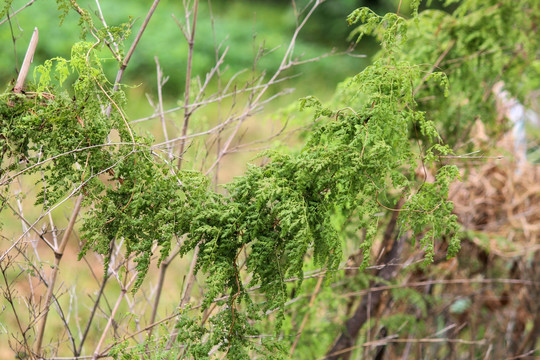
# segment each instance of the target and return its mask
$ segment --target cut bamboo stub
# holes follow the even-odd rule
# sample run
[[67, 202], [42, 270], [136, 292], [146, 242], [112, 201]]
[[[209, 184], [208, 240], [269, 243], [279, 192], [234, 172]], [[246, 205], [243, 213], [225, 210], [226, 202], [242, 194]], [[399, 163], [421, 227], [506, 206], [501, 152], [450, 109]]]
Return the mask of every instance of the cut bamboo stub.
[[35, 26], [28, 48], [20, 71], [13, 91], [15, 93], [21, 93], [23, 88], [24, 83], [26, 78], [31, 64], [33, 60], [33, 58], [37, 45], [39, 38], [38, 28]]

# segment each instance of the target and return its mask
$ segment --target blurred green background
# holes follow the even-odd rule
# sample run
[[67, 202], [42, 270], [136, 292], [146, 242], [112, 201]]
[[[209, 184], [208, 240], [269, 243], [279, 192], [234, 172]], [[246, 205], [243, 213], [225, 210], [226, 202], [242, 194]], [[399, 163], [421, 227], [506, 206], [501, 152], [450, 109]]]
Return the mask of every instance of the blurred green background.
[[[266, 55], [257, 63], [256, 71], [270, 73], [276, 70], [296, 25], [291, 0], [258, 1], [232, 0], [209, 1], [201, 1], [195, 43], [194, 74], [203, 76], [216, 62], [216, 44], [223, 50], [229, 47], [223, 79], [226, 80], [239, 71], [252, 68], [259, 47], [276, 50]], [[158, 6], [125, 74], [124, 83], [136, 88], [128, 95], [145, 103], [144, 93], [156, 93], [156, 69], [154, 57], [158, 57], [165, 76], [170, 76], [163, 90], [166, 104], [183, 97], [187, 52], [187, 44], [174, 18], [183, 21], [184, 15], [182, 1], [162, 0]], [[78, 13], [70, 11], [61, 26], [56, 2], [48, 0], [35, 0], [33, 4], [0, 25], [0, 81], [5, 84], [15, 78], [34, 27], [39, 27], [40, 37], [34, 65], [57, 56], [69, 58], [72, 44], [81, 38]], [[319, 56], [332, 50], [343, 51], [349, 47], [348, 34], [350, 30], [345, 19], [350, 12], [361, 6], [368, 6], [380, 13], [396, 11], [400, 0], [327, 0], [317, 10], [300, 34], [294, 54], [304, 59]], [[349, 56], [335, 56], [297, 67], [286, 75], [301, 75], [286, 85], [298, 89], [291, 97], [296, 98], [309, 94], [324, 98], [330, 96], [338, 82], [361, 71], [369, 59]], [[100, 5], [108, 26], [116, 26], [133, 19], [134, 23], [131, 35], [124, 44], [126, 52], [153, 1], [147, 0], [101, 0]], [[377, 50], [375, 42], [366, 38], [357, 47], [355, 54], [371, 55]], [[104, 50], [105, 66], [111, 80], [119, 67], [108, 51]], [[151, 106], [130, 108], [130, 116], [143, 116], [152, 112]], [[80, 0], [78, 5], [95, 13], [99, 10], [95, 0]], [[11, 13], [27, 4], [28, 0], [14, 0], [11, 7]], [[407, 17], [409, 0], [404, 0], [400, 6], [400, 13]], [[304, 8], [309, 2], [303, 0], [295, 2], [298, 10]], [[87, 35], [86, 40], [93, 41], [92, 35]], [[94, 19], [97, 28], [103, 26]]]

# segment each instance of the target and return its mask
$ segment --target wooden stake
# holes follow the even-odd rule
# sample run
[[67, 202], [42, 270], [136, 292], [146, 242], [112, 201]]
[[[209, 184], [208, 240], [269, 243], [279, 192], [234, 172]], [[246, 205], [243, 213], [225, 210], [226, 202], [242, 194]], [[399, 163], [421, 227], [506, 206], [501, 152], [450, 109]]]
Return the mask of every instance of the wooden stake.
[[31, 62], [32, 64], [34, 54], [36, 49], [39, 38], [38, 30], [36, 26], [33, 32], [26, 54], [19, 74], [17, 79], [16, 84], [13, 90], [14, 93], [21, 93], [23, 88], [24, 83], [28, 73]]

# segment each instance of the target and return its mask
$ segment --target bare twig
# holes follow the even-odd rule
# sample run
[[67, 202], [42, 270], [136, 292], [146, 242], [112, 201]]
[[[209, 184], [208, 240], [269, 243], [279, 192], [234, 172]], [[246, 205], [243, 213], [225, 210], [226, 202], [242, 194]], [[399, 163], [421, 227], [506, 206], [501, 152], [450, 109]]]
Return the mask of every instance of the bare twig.
[[160, 1], [161, 0], [154, 0], [154, 1], [144, 20], [142, 25], [125, 57], [117, 73], [114, 86], [112, 91], [118, 91], [123, 75], [134, 52], [148, 24], [156, 8]]
[[38, 327], [36, 338], [35, 352], [39, 355], [41, 354], [41, 349], [45, 328], [50, 307], [56, 280], [59, 269], [59, 265], [63, 255], [69, 238], [73, 229], [80, 210], [83, 197], [82, 193], [77, 199], [67, 227], [64, 233], [59, 247], [55, 251], [55, 262], [51, 277], [47, 291], [44, 308], [40, 315], [41, 319], [41, 323]]
[[99, 0], [95, 0], [98, 10], [98, 16], [102, 22], [109, 36], [110, 42], [115, 47], [115, 51], [117, 55], [119, 51], [118, 44], [114, 41], [114, 37], [113, 36], [110, 32], [107, 24], [103, 14], [101, 8]]
[[26, 337], [26, 332], [23, 328], [22, 324], [17, 311], [15, 307], [14, 302], [12, 291], [6, 275], [6, 271], [8, 264], [4, 267], [0, 261], [0, 271], [3, 277], [5, 285], [5, 288], [2, 290], [4, 297], [9, 304], [12, 309], [18, 328], [23, 337], [23, 345], [25, 348], [27, 355], [34, 359], [34, 355], [32, 353], [30, 346]]
[[[174, 258], [178, 255], [180, 251], [180, 247], [178, 245], [176, 248], [168, 258], [161, 263], [160, 267], [160, 271], [158, 280], [158, 284], [156, 290], [154, 302], [152, 308], [152, 313], [150, 319], [150, 323], [154, 323], [156, 318], [158, 306], [159, 306], [160, 299], [163, 288], [165, 276], [169, 265]], [[154, 328], [152, 326], [148, 332], [148, 338], [150, 338], [152, 334]]]
[[393, 336], [373, 341], [365, 342], [361, 345], [365, 347], [372, 346], [378, 346], [383, 345], [389, 343], [457, 343], [471, 345], [487, 345], [486, 339], [478, 340], [466, 340], [460, 339], [440, 338], [432, 339], [434, 338], [411, 339], [400, 339]]
[[[187, 282], [179, 305], [179, 309], [183, 309], [184, 306], [189, 302], [191, 295], [192, 288], [195, 281], [195, 267], [197, 262], [199, 250], [198, 244], [195, 248], [187, 277]], [[166, 348], [170, 349], [175, 341], [179, 331], [175, 327], [167, 343]]]
[[323, 0], [316, 0], [304, 18], [297, 27], [294, 32], [288, 47], [282, 59], [282, 61], [279, 67], [268, 82], [264, 85], [260, 91], [254, 98], [249, 106], [244, 111], [240, 117], [241, 120], [239, 121], [234, 129], [225, 142], [216, 159], [209, 169], [207, 169], [206, 174], [210, 173], [221, 160], [224, 155], [226, 155], [242, 124], [244, 119], [256, 108], [260, 105], [259, 102], [270, 86], [270, 84], [277, 80], [280, 74], [287, 69], [294, 65], [292, 57], [297, 38], [300, 32], [319, 5], [325, 1]]
[[[186, 38], [188, 42], [188, 56], [186, 74], [185, 90], [184, 99], [184, 104], [186, 107], [189, 103], [190, 91], [191, 77], [195, 36], [199, 1], [195, 0], [193, 7], [193, 19], [191, 31], [188, 33]], [[181, 135], [184, 138], [187, 134], [188, 126], [189, 126], [189, 122], [192, 112], [186, 109], [184, 112], [184, 118]], [[185, 145], [185, 141], [181, 141], [179, 151], [178, 165], [178, 169], [181, 169], [182, 161], [184, 155]], [[186, 8], [186, 21], [189, 21], [189, 13]]]
[[[109, 316], [108, 321], [102, 333], [102, 335], [96, 347], [92, 358], [95, 360], [101, 357], [100, 350], [106, 338], [108, 332], [114, 320], [116, 314], [123, 299], [124, 299], [127, 292], [132, 283], [134, 282], [137, 277], [137, 274], [134, 274], [128, 282], [122, 286], [121, 292], [110, 315]], [[126, 274], [126, 280], [128, 275]]]
[[[229, 80], [228, 86], [226, 86], [221, 94], [215, 94], [207, 98], [207, 99], [185, 105], [179, 106], [163, 111], [163, 113], [156, 113], [150, 116], [133, 120], [129, 123], [137, 123], [149, 120], [160, 117], [162, 114], [164, 115], [172, 113], [178, 111], [186, 109], [191, 109], [212, 104], [237, 95], [262, 88], [267, 86], [267, 84], [272, 85], [280, 83], [289, 80], [295, 76], [291, 76], [274, 80], [273, 82], [268, 82], [262, 85], [250, 86], [245, 87], [240, 89], [229, 92], [226, 91], [230, 88], [232, 83], [235, 79]], [[175, 142], [183, 140], [185, 138], [189, 138], [189, 136], [185, 136], [170, 140], [170, 142]], [[241, 72], [234, 75], [238, 76]]]
[[432, 66], [429, 72], [426, 73], [420, 82], [414, 90], [413, 92], [413, 96], [416, 95], [421, 88], [424, 83], [433, 72], [436, 68], [438, 68], [442, 61], [453, 47], [455, 45], [456, 41], [456, 40], [452, 39], [449, 43], [447, 47], [440, 55]]
[[389, 285], [383, 285], [360, 291], [347, 293], [342, 295], [344, 297], [364, 295], [371, 292], [378, 292], [395, 289], [409, 287], [415, 287], [437, 285], [458, 285], [478, 283], [481, 284], [508, 284], [528, 286], [540, 286], [540, 282], [518, 279], [499, 279], [496, 278], [492, 279], [452, 279], [430, 280], [414, 282], [409, 282], [405, 284]]
[[[72, 198], [75, 194], [79, 193], [84, 186], [90, 181], [94, 178], [102, 174], [107, 172], [111, 169], [115, 167], [118, 163], [124, 160], [134, 152], [130, 152], [110, 166], [94, 174], [75, 188], [66, 196], [56, 204], [43, 213], [31, 224], [29, 224], [29, 230], [34, 229], [35, 225], [50, 213], [60, 206], [68, 200]], [[12, 245], [4, 252], [0, 258], [0, 262], [6, 257], [13, 248], [17, 248], [19, 242], [27, 235], [24, 232], [18, 239], [14, 241]], [[1, 196], [0, 194], [0, 198], [4, 198]]]
[[[8, 250], [4, 252], [0, 258], [1, 262], [9, 252], [11, 248], [27, 235], [30, 230], [34, 231], [40, 238], [49, 248], [54, 249], [54, 246], [44, 237], [42, 232], [38, 231], [35, 227], [35, 223], [33, 224], [31, 223], [20, 213], [6, 200], [6, 204], [12, 211], [16, 216], [20, 218], [22, 222], [27, 226], [23, 230], [23, 236], [12, 245]], [[0, 197], [1, 199], [5, 199], [1, 194]]]
[[[167, 144], [169, 140], [167, 128], [163, 111], [163, 106], [162, 89], [163, 85], [167, 82], [168, 78], [163, 79], [163, 72], [160, 66], [159, 61], [157, 55], [154, 58], [156, 64], [157, 80], [158, 102], [157, 112], [158, 112], [161, 121], [162, 129], [164, 136], [165, 141]], [[173, 159], [172, 147], [169, 145], [167, 145], [167, 151], [169, 156], [169, 160]]]
[[[86, 340], [92, 323], [100, 302], [101, 297], [104, 295], [104, 290], [106, 285], [109, 278], [108, 272], [105, 273], [101, 282], [99, 290], [92, 309], [85, 329], [80, 341], [79, 347], [77, 349], [74, 356], [78, 356], [81, 354], [83, 346]], [[111, 241], [109, 248], [109, 254], [112, 252], [114, 243]]]
[[147, 147], [146, 145], [137, 143], [121, 142], [116, 143], [110, 143], [93, 145], [79, 148], [68, 151], [51, 157], [40, 161], [36, 163], [21, 170], [15, 174], [0, 182], [0, 186], [3, 186], [9, 183], [19, 176], [29, 171], [34, 168], [42, 165], [46, 163], [67, 155], [92, 149], [102, 147], [112, 147], [120, 145], [129, 145], [135, 147], [135, 146], [140, 147]]

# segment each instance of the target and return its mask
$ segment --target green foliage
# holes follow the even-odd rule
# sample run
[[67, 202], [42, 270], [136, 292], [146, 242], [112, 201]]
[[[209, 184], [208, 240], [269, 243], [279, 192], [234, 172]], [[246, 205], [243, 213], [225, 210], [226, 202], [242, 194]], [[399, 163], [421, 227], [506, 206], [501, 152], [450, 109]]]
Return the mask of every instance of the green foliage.
[[[108, 118], [101, 111], [99, 97], [103, 95], [105, 82], [98, 59], [92, 56], [87, 61], [86, 55], [92, 44], [80, 43], [73, 47], [72, 60], [57, 59], [53, 75], [60, 83], [64, 82], [69, 73], [74, 73], [78, 78], [72, 86], [73, 97], [64, 90], [52, 89], [51, 74], [52, 60], [38, 68], [36, 72], [42, 75], [35, 89], [27, 88], [26, 96], [7, 93], [3, 94], [0, 109], [2, 120], [0, 124], [2, 136], [0, 144], [1, 152], [0, 167], [3, 171], [20, 169], [21, 164], [27, 165], [21, 172], [28, 173], [43, 172], [46, 185], [38, 196], [38, 202], [48, 206], [55, 203], [68, 192], [79, 192], [74, 186], [88, 182], [96, 182], [96, 173], [92, 174], [93, 169], [98, 172], [105, 168], [109, 162], [108, 150], [104, 150], [107, 136], [113, 128], [122, 128], [118, 130], [124, 137], [128, 134], [118, 113]], [[109, 97], [118, 103], [122, 103], [121, 93], [108, 93]]]
[[[417, 98], [422, 99], [419, 105], [422, 110], [426, 111], [435, 119], [445, 141], [453, 146], [464, 142], [474, 121], [479, 117], [487, 126], [488, 131], [494, 133], [501, 128], [502, 124], [495, 122], [497, 118], [493, 85], [500, 81], [504, 81], [504, 87], [523, 102], [527, 102], [525, 96], [533, 88], [537, 88], [538, 68], [534, 66], [540, 41], [535, 30], [539, 19], [540, 1], [489, 1], [473, 0], [462, 2], [452, 14], [437, 10], [424, 11], [409, 28], [407, 43], [400, 53], [400, 57], [415, 64], [430, 64], [422, 67], [423, 72], [436, 70], [446, 74], [450, 81], [451, 91], [444, 90], [446, 85], [435, 82], [417, 83], [418, 89]], [[448, 97], [432, 96], [443, 91], [447, 93]]]
[[5, 0], [4, 4], [0, 11], [0, 18], [2, 18], [7, 15], [10, 10], [10, 6], [11, 7], [14, 0]]
[[63, 23], [69, 12], [72, 8], [72, 5], [70, 0], [58, 0], [56, 1], [57, 5], [57, 8], [60, 13], [59, 17], [60, 21], [60, 25]]
[[[418, 129], [424, 138], [431, 142], [441, 140], [434, 123], [426, 118], [426, 113], [418, 110], [415, 86], [424, 78], [419, 65], [402, 59], [400, 49], [406, 43], [409, 24], [394, 15], [378, 16], [368, 9], [364, 8], [357, 10], [350, 15], [349, 22], [365, 21], [363, 25], [356, 28], [354, 34], [360, 37], [366, 34], [377, 34], [382, 43], [382, 50], [377, 61], [358, 75], [351, 79], [342, 86], [336, 99], [339, 106], [354, 106], [355, 115], [364, 119], [362, 126], [356, 126], [357, 131], [363, 130], [357, 140], [364, 139], [362, 155], [362, 161], [368, 165], [361, 176], [370, 179], [373, 187], [364, 187], [364, 191], [369, 191], [366, 197], [378, 201], [378, 195], [393, 187], [398, 189], [407, 200], [400, 215], [403, 228], [412, 230], [416, 233], [428, 228], [426, 236], [422, 237], [422, 245], [426, 252], [428, 261], [432, 259], [433, 241], [446, 234], [456, 233], [457, 227], [456, 218], [451, 214], [452, 204], [445, 201], [450, 183], [457, 178], [458, 172], [456, 166], [444, 166], [438, 170], [435, 183], [422, 183], [418, 190], [413, 190], [415, 177], [414, 170], [419, 159], [428, 167], [433, 165], [437, 156], [452, 153], [448, 147], [437, 143], [428, 148], [425, 154], [416, 155], [413, 146], [402, 139], [410, 138], [411, 129]], [[449, 249], [449, 255], [457, 253], [460, 243], [453, 235]], [[371, 212], [363, 213], [362, 219], [372, 217], [381, 209], [375, 205], [370, 208], [363, 206], [364, 211], [371, 208]], [[445, 74], [436, 73], [430, 77], [447, 86]], [[367, 232], [367, 242], [376, 233], [372, 230]]]
[[178, 356], [177, 352], [173, 349], [167, 349], [166, 344], [167, 342], [165, 338], [157, 339], [151, 338], [139, 343], [136, 346], [128, 347], [128, 342], [122, 342], [112, 348], [109, 353], [110, 358], [117, 360], [131, 360], [135, 359], [150, 360], [167, 360]]
[[[343, 231], [348, 224], [365, 230], [365, 237], [359, 245], [363, 253], [362, 267], [370, 263], [371, 247], [378, 233], [382, 215], [389, 214], [401, 199], [400, 220], [401, 232], [410, 231], [419, 241], [428, 262], [433, 261], [434, 241], [448, 240], [448, 256], [454, 256], [459, 248], [457, 219], [452, 213], [453, 205], [447, 200], [450, 183], [460, 176], [456, 167], [439, 163], [440, 157], [453, 153], [442, 140], [459, 136], [456, 126], [466, 127], [456, 113], [467, 114], [466, 122], [481, 114], [492, 114], [492, 105], [484, 100], [485, 91], [470, 90], [464, 80], [481, 83], [503, 78], [511, 89], [519, 90], [519, 84], [511, 78], [531, 62], [532, 46], [523, 44], [524, 55], [508, 48], [499, 37], [506, 31], [524, 42], [525, 38], [504, 19], [504, 14], [525, 28], [533, 25], [504, 1], [488, 7], [472, 0], [452, 15], [440, 12], [423, 13], [409, 21], [395, 14], [380, 16], [365, 8], [354, 11], [347, 20], [352, 24], [361, 22], [352, 36], [375, 35], [382, 49], [373, 64], [357, 75], [341, 83], [334, 99], [328, 105], [311, 96], [300, 100], [301, 110], [311, 111], [318, 120], [302, 149], [292, 153], [266, 152], [269, 161], [263, 166], [250, 166], [244, 175], [227, 184], [224, 192], [213, 191], [211, 181], [199, 172], [185, 170], [177, 172], [147, 137], [137, 135], [125, 121], [123, 92], [113, 92], [96, 53], [100, 45], [85, 42], [74, 45], [70, 59], [54, 58], [35, 70], [36, 82], [21, 95], [8, 92], [0, 96], [0, 171], [12, 174], [1, 186], [22, 174], [43, 173], [38, 201], [47, 210], [74, 194], [84, 193], [86, 209], [82, 226], [85, 245], [81, 255], [91, 250], [109, 257], [112, 243], [124, 239], [127, 253], [134, 255], [138, 274], [135, 290], [143, 283], [156, 244], [162, 261], [170, 254], [172, 241], [183, 236], [182, 256], [199, 247], [196, 270], [207, 274], [203, 306], [207, 309], [214, 301], [223, 306], [205, 324], [186, 310], [180, 314], [178, 342], [185, 346], [185, 354], [198, 359], [211, 358], [210, 351], [218, 351], [233, 359], [248, 359], [255, 352], [286, 358], [286, 350], [275, 337], [256, 344], [249, 339], [261, 334], [260, 320], [272, 313], [274, 334], [289, 328], [284, 309], [292, 288], [284, 280], [297, 277], [295, 288], [301, 288], [307, 259], [313, 258], [314, 264], [334, 272], [342, 259]], [[143, 351], [143, 345], [129, 351], [124, 343], [110, 353], [114, 359], [128, 359]], [[396, 291], [397, 300], [407, 298], [424, 312], [427, 306], [416, 292]], [[427, 71], [422, 64], [434, 64], [445, 49], [448, 63], [439, 62], [444, 72]], [[418, 164], [435, 174], [432, 183], [416, 175]], [[122, 41], [130, 25], [111, 29], [114, 41]], [[398, 322], [412, 318], [395, 317], [383, 323], [390, 329], [399, 331]], [[523, 1], [516, 8], [528, 14], [532, 9]], [[246, 267], [241, 272], [239, 259], [246, 257]], [[452, 68], [459, 59], [464, 59], [459, 69]], [[103, 41], [111, 34], [99, 31]], [[419, 101], [430, 94], [435, 100]], [[107, 141], [118, 134], [118, 143]], [[71, 75], [77, 79], [67, 87]], [[69, 2], [59, 2], [59, 7], [67, 6]], [[248, 273], [251, 280], [244, 285]]]
[[[419, 126], [423, 136], [439, 141], [435, 128], [416, 107], [413, 84], [422, 76], [418, 67], [394, 57], [398, 45], [403, 43], [407, 27], [404, 20], [392, 14], [381, 18], [366, 10], [360, 10], [355, 20], [366, 20], [369, 24], [362, 32], [379, 31], [386, 56], [344, 84], [332, 107], [325, 107], [313, 97], [302, 100], [302, 107], [314, 110], [315, 116], [325, 118], [313, 132], [302, 150], [295, 154], [268, 153], [269, 163], [263, 167], [251, 166], [244, 176], [227, 185], [225, 195], [212, 192], [208, 179], [198, 173], [183, 171], [177, 174], [150, 146], [151, 140], [134, 135], [121, 111], [122, 93], [111, 92], [91, 43], [80, 43], [74, 46], [70, 61], [56, 58], [37, 68], [38, 79], [34, 96], [4, 94], [2, 109], [2, 169], [32, 173], [43, 170], [45, 183], [38, 199], [47, 209], [75, 192], [85, 193], [85, 204], [93, 204], [85, 216], [82, 228], [86, 244], [81, 255], [90, 250], [109, 256], [110, 243], [124, 238], [128, 255], [134, 253], [138, 271], [137, 290], [148, 271], [153, 245], [158, 244], [162, 260], [169, 254], [172, 238], [188, 235], [181, 249], [182, 255], [199, 246], [198, 270], [207, 273], [204, 305], [208, 305], [227, 293], [227, 307], [211, 318], [208, 328], [191, 329], [196, 323], [187, 318], [180, 339], [191, 356], [204, 359], [214, 346], [234, 358], [249, 358], [250, 344], [247, 337], [258, 332], [249, 324], [276, 310], [275, 333], [279, 332], [288, 295], [284, 280], [295, 276], [302, 281], [305, 257], [312, 249], [315, 263], [335, 270], [341, 259], [341, 223], [355, 217], [359, 227], [368, 229], [363, 245], [365, 267], [369, 262], [370, 248], [377, 232], [381, 201], [388, 201], [395, 192], [407, 200], [401, 215], [403, 225], [417, 233], [429, 229], [422, 242], [430, 260], [434, 240], [452, 233], [457, 227], [447, 200], [448, 185], [458, 174], [454, 167], [441, 167], [433, 184], [426, 183], [414, 190], [416, 156], [413, 142], [406, 141], [411, 127]], [[247, 270], [253, 276], [248, 286], [259, 286], [264, 300], [254, 299], [243, 286], [237, 260], [243, 250], [248, 251]], [[61, 87], [70, 73], [76, 74], [72, 99]], [[119, 133], [120, 143], [108, 143], [107, 138], [113, 132]], [[446, 147], [436, 144], [429, 152], [449, 153]], [[110, 175], [106, 182], [97, 175]], [[455, 242], [450, 252], [455, 253], [457, 246]], [[112, 107], [111, 116], [104, 109]], [[435, 157], [425, 157], [431, 164]], [[59, 89], [55, 89], [53, 79], [57, 81]], [[199, 343], [204, 335], [208, 341]]]
[[[121, 42], [129, 33], [131, 23], [96, 30], [96, 43], [82, 42], [74, 45], [69, 60], [57, 56], [35, 69], [35, 82], [22, 94], [5, 93], [0, 96], [0, 168], [2, 193], [18, 175], [41, 174], [37, 202], [47, 211], [76, 194], [84, 194], [86, 208], [81, 227], [85, 245], [80, 256], [91, 250], [110, 258], [111, 244], [123, 240], [127, 255], [133, 255], [138, 273], [134, 291], [140, 287], [149, 269], [156, 244], [160, 263], [168, 256], [176, 239], [184, 239], [180, 252], [183, 256], [199, 248], [196, 270], [206, 274], [203, 307], [205, 311], [214, 303], [220, 305], [206, 323], [188, 307], [181, 311], [177, 325], [184, 355], [199, 359], [210, 358], [218, 352], [234, 359], [250, 359], [254, 353], [286, 359], [288, 339], [281, 341], [279, 334], [290, 334], [293, 328], [285, 304], [292, 296], [314, 287], [308, 280], [303, 285], [304, 273], [309, 267], [321, 267], [335, 273], [342, 258], [345, 228], [366, 231], [358, 245], [363, 254], [362, 267], [367, 267], [380, 226], [392, 211], [398, 211], [401, 233], [410, 232], [425, 252], [425, 263], [433, 262], [435, 242], [446, 240], [448, 257], [459, 252], [458, 223], [448, 199], [449, 185], [459, 177], [458, 167], [440, 162], [453, 151], [444, 143], [459, 144], [475, 118], [480, 117], [495, 129], [493, 83], [504, 79], [505, 87], [522, 98], [531, 87], [537, 86], [538, 76], [523, 80], [522, 74], [538, 74], [536, 26], [538, 22], [538, 1], [470, 1], [464, 1], [452, 15], [442, 11], [418, 12], [419, 1], [412, 1], [413, 19], [408, 20], [396, 14], [378, 15], [368, 8], [357, 9], [348, 18], [349, 24], [357, 24], [351, 37], [375, 36], [382, 48], [370, 67], [341, 83], [332, 102], [325, 104], [311, 95], [300, 100], [300, 110], [311, 112], [317, 121], [300, 151], [285, 153], [268, 150], [265, 166], [249, 166], [245, 174], [225, 186], [225, 191], [215, 192], [209, 179], [197, 171], [176, 171], [150, 137], [136, 134], [123, 113], [124, 93], [112, 91], [98, 53], [106, 42]], [[164, 342], [150, 340], [129, 349], [127, 341], [114, 347], [109, 355], [115, 359], [140, 358], [148, 346], [156, 347], [149, 359], [170, 358]], [[393, 289], [393, 299], [398, 305], [408, 304], [426, 315], [430, 300], [412, 289]], [[401, 314], [382, 319], [380, 323], [395, 334], [422, 327], [411, 315]], [[472, 304], [467, 298], [453, 303], [448, 311], [458, 314], [467, 311]], [[81, 27], [88, 31], [95, 26], [89, 13], [81, 9]], [[74, 2], [57, 0], [62, 22]], [[309, 314], [308, 299], [298, 300], [298, 317]], [[333, 289], [326, 288], [318, 295], [326, 300], [334, 296]], [[324, 328], [309, 333], [331, 341]], [[356, 281], [367, 287], [369, 276], [361, 272]], [[434, 174], [433, 182], [417, 172], [420, 163], [421, 172]], [[268, 332], [274, 334], [257, 342], [250, 340]], [[3, 193], [0, 211], [7, 209]], [[394, 210], [396, 203], [404, 203], [399, 210]]]

